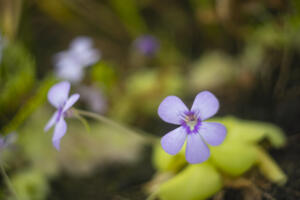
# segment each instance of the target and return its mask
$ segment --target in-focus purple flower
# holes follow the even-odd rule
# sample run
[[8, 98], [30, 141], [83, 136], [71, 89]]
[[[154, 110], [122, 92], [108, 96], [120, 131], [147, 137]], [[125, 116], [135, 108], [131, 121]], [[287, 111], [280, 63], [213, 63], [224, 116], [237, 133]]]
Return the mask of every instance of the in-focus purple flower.
[[206, 122], [204, 121], [216, 114], [219, 108], [219, 103], [216, 97], [211, 93], [207, 91], [203, 91], [197, 95], [190, 110], [186, 106], [177, 96], [168, 96], [163, 100], [158, 109], [158, 113], [161, 119], [168, 123], [179, 125], [181, 126], [163, 136], [161, 140], [161, 144], [164, 150], [171, 155], [175, 155], [180, 151], [186, 140], [187, 140], [185, 156], [188, 162], [192, 164], [204, 162], [209, 158], [210, 152], [207, 144], [214, 146], [221, 144], [226, 137], [227, 131], [224, 125], [214, 122]]
[[155, 55], [155, 54], [159, 48], [159, 43], [157, 39], [154, 36], [150, 35], [144, 35], [139, 37], [134, 41], [134, 45], [137, 50], [141, 53], [146, 56], [151, 56]]
[[60, 148], [60, 141], [61, 139], [65, 134], [67, 130], [67, 125], [64, 118], [67, 114], [67, 111], [76, 103], [80, 96], [79, 94], [74, 94], [69, 97], [70, 86], [70, 82], [64, 81], [55, 85], [51, 88], [50, 89], [48, 93], [48, 100], [57, 110], [46, 125], [44, 129], [46, 131], [48, 131], [51, 127], [55, 125], [54, 132], [54, 136], [53, 134], [52, 141], [54, 146], [58, 151]]
[[84, 68], [93, 64], [97, 62], [101, 57], [101, 52], [98, 50], [93, 48], [93, 44], [92, 39], [87, 37], [82, 36], [76, 38], [72, 41], [68, 50], [59, 53], [55, 55], [54, 60], [56, 68], [56, 72], [57, 76], [63, 79], [68, 80], [75, 83], [81, 81], [84, 75]]

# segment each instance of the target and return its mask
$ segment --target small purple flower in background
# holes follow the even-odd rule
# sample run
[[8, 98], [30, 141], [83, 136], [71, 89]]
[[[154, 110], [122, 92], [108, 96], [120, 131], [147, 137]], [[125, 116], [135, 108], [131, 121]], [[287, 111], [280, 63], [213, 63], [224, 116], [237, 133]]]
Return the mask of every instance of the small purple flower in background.
[[16, 141], [17, 137], [16, 133], [15, 132], [11, 132], [13, 133], [10, 133], [5, 136], [0, 136], [0, 151], [1, 151], [6, 148], [8, 147]]
[[141, 53], [146, 56], [150, 56], [150, 57], [154, 55], [158, 51], [159, 47], [159, 43], [157, 39], [153, 36], [149, 35], [144, 35], [139, 37], [134, 41], [134, 45], [137, 50]]
[[4, 40], [1, 34], [1, 30], [0, 33], [0, 62], [1, 64], [2, 57], [2, 53], [4, 46]]
[[54, 134], [52, 138], [52, 141], [54, 146], [58, 151], [60, 148], [60, 141], [62, 137], [63, 137], [67, 130], [67, 125], [64, 118], [67, 114], [67, 111], [76, 103], [80, 96], [79, 94], [74, 94], [69, 97], [70, 85], [70, 83], [66, 81], [58, 83], [51, 88], [50, 89], [48, 93], [48, 100], [57, 110], [53, 115], [45, 127], [44, 131], [48, 131], [53, 125], [55, 125]]
[[73, 58], [77, 60], [78, 64], [79, 64], [83, 67], [86, 67], [91, 65], [95, 63], [101, 58], [101, 54], [99, 50], [95, 49], [93, 49], [93, 43], [92, 39], [87, 37], [82, 36], [76, 38], [71, 42], [70, 49], [70, 54], [72, 54]]
[[226, 127], [220, 123], [212, 122], [205, 122], [203, 121], [215, 115], [219, 108], [219, 103], [216, 97], [211, 93], [207, 91], [203, 91], [197, 95], [190, 110], [186, 106], [177, 96], [168, 96], [163, 100], [158, 109], [158, 113], [161, 119], [172, 124], [181, 125], [181, 126], [163, 136], [161, 140], [161, 144], [164, 150], [169, 154], [174, 155], [178, 153], [184, 144], [187, 138], [186, 150], [185, 155], [188, 162], [192, 164], [204, 162], [209, 158], [210, 152], [207, 144], [214, 146], [221, 144], [225, 138], [227, 133]]
[[63, 79], [76, 83], [81, 81], [84, 75], [84, 68], [93, 64], [100, 60], [101, 54], [99, 50], [93, 48], [93, 43], [91, 38], [81, 36], [76, 38], [71, 42], [70, 47], [67, 51], [61, 52], [55, 55], [54, 60], [56, 68], [56, 72], [57, 76]]
[[107, 101], [101, 89], [97, 87], [89, 86], [91, 87], [85, 86], [81, 86], [77, 88], [78, 91], [81, 96], [81, 100], [83, 100], [88, 106], [92, 111], [103, 114], [104, 113], [107, 111]]

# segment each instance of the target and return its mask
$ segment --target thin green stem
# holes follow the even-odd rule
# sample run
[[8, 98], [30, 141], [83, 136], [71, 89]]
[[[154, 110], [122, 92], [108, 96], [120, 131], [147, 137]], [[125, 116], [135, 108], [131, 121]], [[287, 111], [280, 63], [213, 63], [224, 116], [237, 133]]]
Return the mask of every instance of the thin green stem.
[[133, 130], [133, 129], [114, 121], [108, 118], [98, 114], [82, 110], [72, 108], [76, 115], [77, 114], [83, 116], [89, 117], [99, 121], [116, 128], [120, 130], [121, 131], [125, 132], [128, 134], [132, 134], [136, 136], [141, 137], [147, 141], [151, 143], [157, 143], [158, 139], [157, 137], [143, 131], [139, 130]]
[[19, 200], [18, 196], [15, 190], [14, 189], [12, 184], [3, 166], [1, 162], [0, 161], [0, 165], [1, 173], [4, 178], [4, 180], [8, 188], [15, 197], [17, 199], [15, 200]]
[[74, 112], [74, 116], [78, 119], [79, 119], [79, 121], [83, 124], [89, 134], [90, 132], [90, 128], [88, 123], [78, 112]]

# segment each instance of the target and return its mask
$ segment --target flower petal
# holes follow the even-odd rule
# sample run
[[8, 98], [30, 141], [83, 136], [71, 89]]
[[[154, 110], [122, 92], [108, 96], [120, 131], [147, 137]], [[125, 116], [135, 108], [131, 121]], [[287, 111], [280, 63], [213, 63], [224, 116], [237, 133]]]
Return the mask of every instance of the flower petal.
[[65, 135], [67, 129], [67, 125], [63, 117], [61, 117], [57, 124], [56, 124], [53, 137], [52, 136], [52, 141], [54, 146], [58, 151], [60, 148], [60, 142], [61, 138]]
[[158, 114], [163, 121], [174, 124], [181, 124], [181, 115], [182, 115], [186, 112], [188, 112], [188, 109], [184, 103], [178, 97], [174, 96], [168, 96], [163, 100], [158, 109]]
[[174, 155], [178, 153], [182, 147], [185, 141], [187, 135], [185, 131], [182, 127], [180, 127], [170, 132], [163, 136], [161, 140], [161, 144], [164, 150], [168, 153], [172, 155]]
[[79, 94], [74, 94], [70, 96], [65, 105], [63, 109], [63, 113], [64, 112], [66, 111], [75, 104], [78, 100], [80, 96]]
[[92, 46], [93, 42], [91, 38], [82, 36], [80, 37], [78, 37], [73, 40], [70, 46], [70, 50], [69, 51], [73, 60], [77, 62], [77, 64], [82, 65], [80, 66], [85, 67], [93, 64], [98, 61], [101, 57], [101, 53], [99, 50], [95, 49], [92, 48]]
[[2, 138], [1, 136], [0, 141], [0, 150], [5, 147], [5, 142], [4, 137]]
[[80, 49], [85, 50], [91, 48], [93, 43], [92, 39], [88, 37], [84, 36], [79, 36], [72, 40], [72, 41], [70, 45], [70, 49]]
[[223, 124], [214, 122], [203, 122], [201, 125], [200, 130], [198, 131], [199, 133], [207, 143], [213, 146], [216, 146], [221, 144], [224, 140], [226, 136], [227, 132], [226, 128]]
[[46, 125], [44, 129], [45, 132], [47, 132], [55, 123], [57, 119], [58, 115], [58, 111], [56, 111], [52, 116], [51, 118]]
[[70, 53], [59, 53], [56, 57], [55, 63], [56, 69], [55, 73], [59, 78], [70, 81], [74, 83], [77, 83], [81, 81], [84, 75], [83, 67], [77, 62], [76, 61]]
[[64, 81], [55, 85], [51, 88], [50, 89], [48, 93], [48, 99], [51, 104], [55, 107], [58, 108], [64, 104], [68, 98], [68, 96], [70, 88], [70, 83], [66, 81]]
[[208, 147], [203, 140], [200, 135], [201, 134], [195, 133], [197, 134], [189, 134], [187, 138], [187, 142], [186, 151], [185, 156], [186, 154], [186, 159], [189, 163], [193, 164], [200, 163], [205, 161], [209, 158], [210, 154], [209, 148]]
[[207, 91], [203, 91], [198, 94], [195, 99], [192, 106], [191, 111], [195, 112], [197, 115], [202, 121], [211, 117], [217, 112], [219, 108], [219, 104], [218, 100], [211, 92]]
[[18, 134], [17, 136], [16, 132], [12, 132], [10, 133], [4, 137], [4, 146], [3, 146], [4, 148], [8, 147], [14, 143], [17, 139]]

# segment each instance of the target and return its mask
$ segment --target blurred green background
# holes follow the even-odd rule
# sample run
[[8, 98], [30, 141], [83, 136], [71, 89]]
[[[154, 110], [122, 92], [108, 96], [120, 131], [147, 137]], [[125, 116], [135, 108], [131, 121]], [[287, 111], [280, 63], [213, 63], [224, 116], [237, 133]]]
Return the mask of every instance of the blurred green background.
[[[47, 90], [60, 79], [55, 72], [55, 54], [67, 50], [74, 37], [87, 36], [93, 40], [93, 47], [101, 52], [101, 59], [85, 69], [82, 81], [72, 84], [72, 92], [79, 92], [82, 96], [76, 107], [97, 112], [128, 126], [143, 130], [157, 136], [161, 136], [174, 128], [160, 120], [157, 114], [157, 109], [163, 98], [169, 95], [178, 95], [189, 107], [198, 92], [208, 90], [214, 93], [220, 101], [220, 116], [232, 115], [244, 119], [272, 123], [283, 130], [287, 138], [285, 146], [280, 149], [270, 149], [270, 154], [289, 178], [285, 186], [278, 186], [256, 174], [249, 178], [262, 192], [262, 199], [268, 199], [268, 195], [275, 199], [300, 199], [299, 189], [300, 185], [299, 157], [300, 149], [300, 69], [299, 65], [300, 45], [300, 2], [296, 0], [153, 0], [0, 0], [0, 133], [6, 135], [15, 131], [18, 137], [16, 143], [1, 152], [0, 159], [10, 178], [13, 186], [22, 200], [115, 199], [145, 199], [148, 194], [144, 190], [145, 184], [151, 180], [158, 168], [151, 161], [152, 147], [138, 137], [131, 137], [105, 124], [89, 120], [90, 132], [78, 120], [72, 119], [68, 120], [68, 131], [61, 144], [61, 151], [57, 152], [52, 146], [51, 141], [52, 131], [44, 135], [43, 128], [54, 110], [46, 101]], [[222, 197], [214, 196], [213, 199], [234, 199], [253, 198], [253, 190], [250, 196], [248, 190], [232, 187], [225, 187]], [[136, 45], [137, 37], [149, 35], [156, 39], [157, 47], [151, 55], [145, 54]], [[0, 199], [15, 199], [1, 175]], [[270, 147], [264, 139], [258, 142], [265, 147]], [[100, 103], [105, 109], [95, 109], [95, 104]]]

